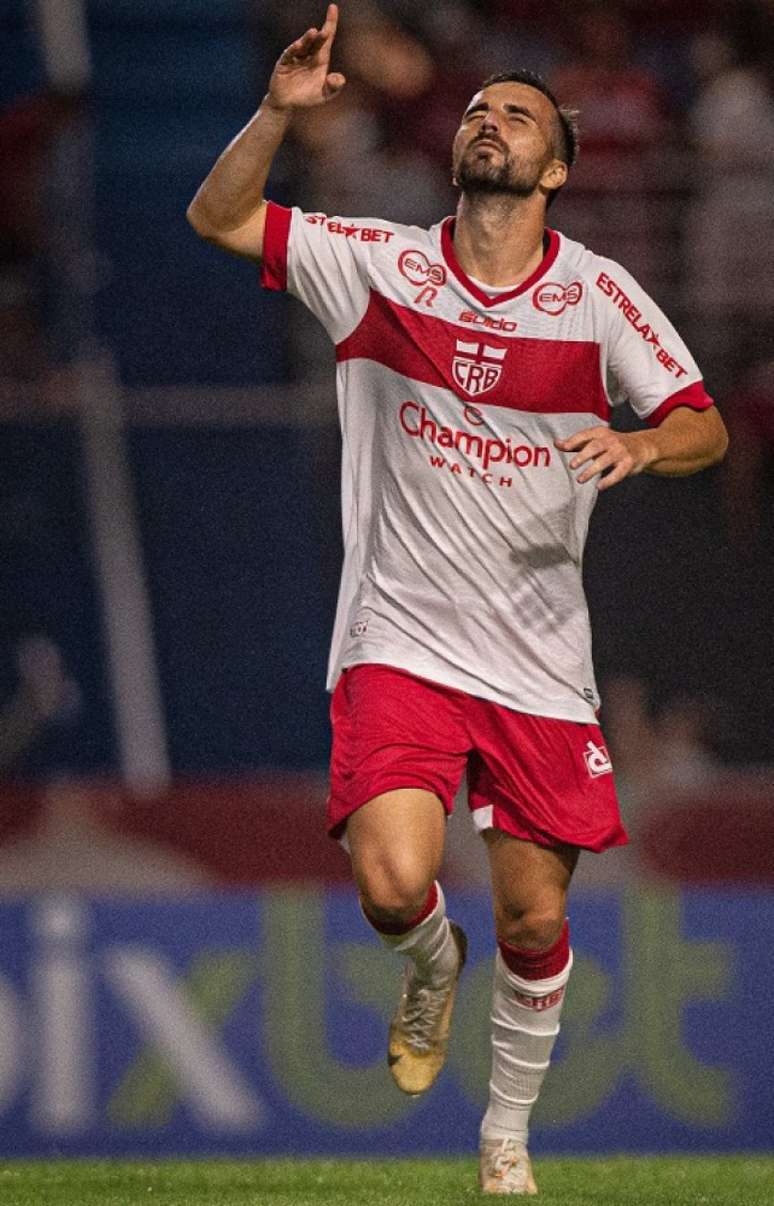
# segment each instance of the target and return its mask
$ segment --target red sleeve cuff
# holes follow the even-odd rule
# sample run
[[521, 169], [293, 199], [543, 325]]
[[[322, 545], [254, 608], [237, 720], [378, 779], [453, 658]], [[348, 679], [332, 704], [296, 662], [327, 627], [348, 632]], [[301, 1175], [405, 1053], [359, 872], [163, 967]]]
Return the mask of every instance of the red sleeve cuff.
[[267, 205], [266, 221], [264, 231], [261, 273], [261, 283], [264, 288], [284, 292], [287, 288], [287, 267], [288, 245], [292, 213], [290, 209], [270, 201]]
[[707, 394], [703, 382], [699, 381], [683, 388], [663, 401], [646, 419], [649, 426], [656, 427], [676, 408], [683, 406], [699, 411], [708, 409], [714, 405], [714, 400]]

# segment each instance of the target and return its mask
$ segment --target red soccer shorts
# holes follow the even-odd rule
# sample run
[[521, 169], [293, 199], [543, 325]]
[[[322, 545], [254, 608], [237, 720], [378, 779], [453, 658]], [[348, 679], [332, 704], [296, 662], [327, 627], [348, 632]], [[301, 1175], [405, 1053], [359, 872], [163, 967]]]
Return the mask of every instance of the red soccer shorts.
[[416, 787], [436, 794], [449, 814], [463, 774], [467, 770], [469, 804], [477, 829], [497, 828], [520, 838], [548, 847], [566, 843], [598, 852], [628, 841], [619, 813], [612, 772], [602, 734], [597, 725], [521, 713], [385, 665], [360, 664], [341, 673], [331, 701], [333, 741], [327, 824], [332, 837], [341, 837], [349, 815], [375, 796], [402, 787]]

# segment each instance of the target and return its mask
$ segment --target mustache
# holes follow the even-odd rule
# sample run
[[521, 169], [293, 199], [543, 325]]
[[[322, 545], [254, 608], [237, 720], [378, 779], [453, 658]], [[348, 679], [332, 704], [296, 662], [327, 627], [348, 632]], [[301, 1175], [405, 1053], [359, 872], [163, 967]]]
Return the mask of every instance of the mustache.
[[508, 147], [497, 137], [485, 134], [478, 134], [470, 143], [468, 149], [475, 147], [479, 142], [488, 142], [493, 144], [500, 148], [505, 153], [507, 153]]

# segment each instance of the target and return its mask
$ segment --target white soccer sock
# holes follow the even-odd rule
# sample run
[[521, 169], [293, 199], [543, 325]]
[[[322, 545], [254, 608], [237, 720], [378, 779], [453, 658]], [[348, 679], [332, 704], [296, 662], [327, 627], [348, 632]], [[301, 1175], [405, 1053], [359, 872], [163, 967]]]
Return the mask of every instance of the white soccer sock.
[[456, 974], [459, 961], [459, 953], [453, 938], [446, 913], [444, 894], [437, 880], [434, 886], [437, 896], [437, 901], [431, 912], [416, 925], [399, 933], [387, 932], [362, 908], [367, 921], [376, 931], [384, 944], [413, 961], [420, 979], [434, 986], [442, 984]]
[[565, 968], [553, 977], [537, 980], [524, 979], [510, 971], [498, 950], [496, 957], [492, 1005], [492, 1072], [489, 1089], [489, 1104], [481, 1126], [481, 1138], [514, 1138], [527, 1144], [529, 1115], [539, 1093], [559, 1029], [559, 1019], [566, 985], [572, 965], [571, 952]]

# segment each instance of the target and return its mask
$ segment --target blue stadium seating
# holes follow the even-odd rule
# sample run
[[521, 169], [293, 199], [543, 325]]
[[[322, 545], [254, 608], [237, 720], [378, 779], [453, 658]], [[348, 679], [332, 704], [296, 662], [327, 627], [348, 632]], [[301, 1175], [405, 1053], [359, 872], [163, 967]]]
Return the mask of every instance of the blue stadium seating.
[[266, 70], [259, 48], [252, 47], [241, 0], [152, 0], [92, 0], [88, 8], [96, 124], [98, 241], [107, 269], [97, 308], [101, 335], [114, 349], [126, 384], [173, 384], [244, 385], [285, 379], [284, 301], [261, 296], [254, 267], [237, 263], [199, 242], [185, 220], [186, 205], [216, 157], [255, 108], [254, 74]]

